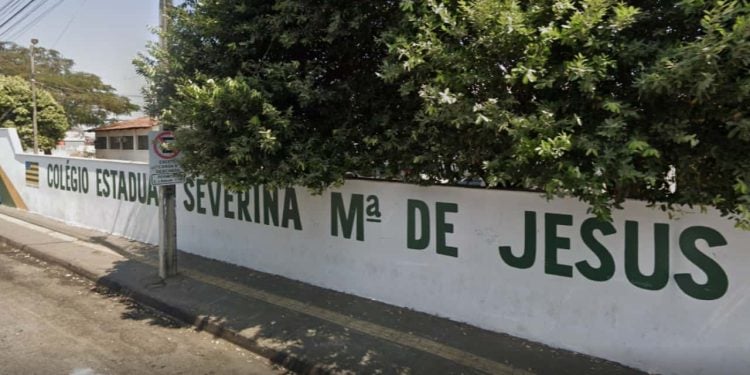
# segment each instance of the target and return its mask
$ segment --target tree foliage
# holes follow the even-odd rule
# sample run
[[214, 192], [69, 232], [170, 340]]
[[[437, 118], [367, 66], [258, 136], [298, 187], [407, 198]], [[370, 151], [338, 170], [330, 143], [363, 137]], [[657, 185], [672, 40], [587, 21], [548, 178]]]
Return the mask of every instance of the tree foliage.
[[[37, 47], [34, 49], [36, 78], [37, 84], [52, 94], [65, 110], [68, 122], [72, 125], [102, 125], [114, 115], [128, 114], [140, 108], [126, 97], [118, 95], [113, 87], [102, 82], [101, 78], [94, 74], [73, 70], [74, 61], [63, 57], [58, 51]], [[28, 79], [30, 75], [30, 49], [11, 43], [0, 43], [0, 74], [20, 76]]]
[[320, 188], [341, 180], [347, 171], [430, 183], [458, 181], [468, 176], [482, 178], [491, 186], [540, 190], [551, 196], [575, 196], [589, 203], [595, 215], [606, 217], [627, 198], [643, 199], [670, 209], [674, 204], [710, 205], [735, 218], [740, 226], [750, 227], [750, 160], [743, 153], [750, 148], [750, 120], [747, 115], [750, 93], [750, 7], [745, 1], [481, 0], [412, 0], [375, 2], [253, 1], [188, 1], [173, 13], [164, 48], [153, 47], [151, 58], [143, 58], [140, 69], [150, 82], [151, 111], [163, 113], [166, 124], [181, 124], [177, 139], [188, 154], [187, 169], [240, 187], [256, 183], [297, 184]]
[[[605, 217], [627, 197], [671, 204], [715, 205], [725, 213], [735, 215], [740, 225], [749, 225], [747, 184], [750, 180], [750, 159], [741, 155], [750, 145], [742, 130], [747, 120], [750, 50], [748, 7], [745, 2], [701, 1], [531, 1], [478, 0], [463, 2], [403, 2], [409, 21], [405, 28], [388, 35], [392, 55], [384, 66], [387, 79], [403, 82], [403, 87], [423, 100], [417, 117], [415, 134], [435, 134], [434, 128], [446, 129], [427, 141], [447, 147], [441, 157], [454, 157], [461, 168], [485, 177], [491, 185], [543, 188], [548, 194], [574, 195], [591, 204], [594, 212]], [[457, 131], [461, 133], [458, 143], [441, 141], [442, 134]], [[676, 169], [677, 190], [672, 192], [668, 183], [670, 169]]]
[[[32, 114], [33, 110], [32, 91], [29, 83], [19, 77], [0, 76], [0, 127], [9, 128], [16, 128], [24, 149], [31, 149], [33, 145], [33, 121]], [[50, 93], [44, 90], [37, 90], [37, 111], [38, 145], [40, 150], [47, 151], [55, 148], [57, 141], [63, 138], [67, 129], [68, 125], [63, 108], [57, 103]]]
[[[376, 36], [395, 25], [401, 11], [396, 2], [385, 2], [288, 0], [282, 1], [189, 1], [173, 11], [165, 50], [154, 48], [151, 57], [142, 59], [138, 68], [153, 82], [147, 96], [156, 99], [150, 109], [155, 115], [164, 110], [163, 124], [179, 124], [178, 141], [185, 152], [184, 164], [190, 171], [239, 187], [259, 183], [274, 185], [299, 184], [319, 189], [342, 180], [347, 170], [368, 173], [375, 167], [382, 167], [388, 159], [387, 150], [371, 146], [369, 139], [395, 132], [388, 127], [406, 126], [410, 120], [410, 111], [400, 111], [406, 104], [398, 99], [397, 86], [378, 79], [376, 73], [387, 51], [376, 41]], [[391, 142], [398, 142], [400, 137], [394, 134]]]

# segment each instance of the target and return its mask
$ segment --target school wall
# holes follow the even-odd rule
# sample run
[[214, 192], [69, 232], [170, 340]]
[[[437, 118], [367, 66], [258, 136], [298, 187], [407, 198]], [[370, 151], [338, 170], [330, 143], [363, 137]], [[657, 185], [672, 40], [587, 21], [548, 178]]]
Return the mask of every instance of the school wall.
[[[570, 198], [549, 201], [533, 193], [447, 187], [423, 187], [395, 183], [354, 180], [316, 196], [301, 188], [270, 192], [260, 187], [241, 193], [227, 192], [221, 186], [198, 179], [177, 187], [178, 246], [185, 251], [314, 284], [426, 312], [551, 345], [613, 360], [647, 371], [678, 374], [740, 374], [750, 367], [750, 301], [750, 233], [733, 228], [733, 223], [710, 209], [707, 213], [686, 209], [673, 218], [638, 201], [628, 201], [610, 225], [590, 218], [586, 205]], [[100, 229], [155, 244], [158, 238], [156, 189], [147, 183], [147, 164], [28, 155], [21, 152], [14, 129], [0, 129], [0, 166], [30, 210], [74, 224]], [[38, 163], [39, 186], [28, 186], [27, 162]]]

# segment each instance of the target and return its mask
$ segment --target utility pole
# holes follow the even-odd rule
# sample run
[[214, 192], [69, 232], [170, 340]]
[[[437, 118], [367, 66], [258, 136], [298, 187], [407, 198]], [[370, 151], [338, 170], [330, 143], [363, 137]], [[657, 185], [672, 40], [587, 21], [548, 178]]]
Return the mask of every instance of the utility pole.
[[[160, 213], [159, 222], [160, 230], [159, 253], [159, 277], [163, 280], [168, 278], [177, 274], [177, 241], [176, 232], [177, 228], [176, 221], [176, 189], [174, 185], [159, 186], [160, 204]], [[172, 0], [160, 0], [159, 4], [160, 10], [160, 29], [162, 33], [166, 32], [168, 25], [167, 11], [172, 5]], [[163, 35], [162, 34], [160, 42], [163, 49], [166, 44]], [[160, 130], [166, 130], [162, 122], [160, 125]], [[167, 63], [162, 60], [161, 64]]]
[[[159, 21], [160, 31], [164, 33], [167, 29], [168, 19], [167, 12], [168, 14], [168, 9], [172, 7], [172, 0], [159, 0], [160, 14], [159, 12], [160, 17]], [[164, 40], [162, 37], [160, 40], [162, 48], [164, 46]]]
[[37, 114], [36, 85], [35, 84], [35, 70], [34, 47], [38, 43], [38, 39], [31, 39], [30, 54], [31, 79], [32, 97], [33, 108], [32, 110], [33, 132], [33, 153], [36, 154], [38, 153], [38, 137]]

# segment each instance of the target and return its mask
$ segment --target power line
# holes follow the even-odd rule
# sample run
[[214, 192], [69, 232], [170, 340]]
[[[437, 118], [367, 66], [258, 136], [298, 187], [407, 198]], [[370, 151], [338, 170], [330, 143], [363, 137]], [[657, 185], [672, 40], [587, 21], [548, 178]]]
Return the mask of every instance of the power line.
[[69, 86], [60, 86], [47, 83], [39, 82], [38, 83], [39, 85], [47, 89], [49, 89], [66, 92], [71, 93], [77, 93], [81, 94], [88, 93], [90, 92], [87, 90]]
[[14, 0], [10, 2], [5, 4], [1, 9], [0, 7], [0, 16], [1, 16], [12, 13], [20, 4], [22, 0]]
[[13, 23], [4, 31], [0, 32], [0, 38], [8, 35], [12, 32], [18, 27], [32, 15], [50, 0], [42, 0], [42, 2], [38, 3], [32, 8], [27, 12], [21, 16], [18, 20]]
[[[58, 2], [44, 10], [34, 18], [23, 26], [21, 26], [27, 19], [49, 2], [49, 0], [43, 0], [40, 4], [24, 15], [24, 17], [12, 25], [10, 29], [0, 33], [0, 36], [4, 35], [8, 36], [8, 39], [14, 39], [24, 34], [39, 23], [40, 21], [61, 4], [64, 0], [59, 0]], [[21, 28], [13, 32], [17, 26]]]
[[48, 8], [42, 13], [26, 25], [23, 29], [18, 31], [19, 32], [14, 33], [10, 39], [14, 39], [24, 34], [39, 23], [46, 16], [60, 5], [64, 0], [60, 0], [52, 6]]
[[87, 1], [88, 0], [83, 0], [80, 4], [79, 8], [73, 15], [69, 20], [64, 28], [52, 45], [52, 49], [56, 48], [55, 47], [62, 37], [68, 30], [70, 26], [80, 12], [79, 12], [82, 7], [84, 6]]
[[38, 10], [50, 0], [42, 0], [42, 2], [38, 3], [32, 8], [27, 12], [20, 17], [17, 21], [12, 24], [4, 31], [0, 32], [0, 36], [8, 36], [7, 40], [8, 39], [13, 39], [11, 38], [17, 29], [21, 28], [21, 25]]
[[37, 81], [37, 84], [42, 87], [54, 91], [59, 91], [68, 93], [73, 94], [89, 94], [110, 95], [129, 97], [142, 97], [142, 95], [122, 95], [117, 93], [116, 89], [112, 88], [114, 91], [100, 90], [93, 90], [83, 89], [78, 87], [72, 86], [68, 86], [64, 84], [52, 84], [45, 82]]
[[4, 27], [16, 17], [33, 3], [36, 1], [34, 0], [29, 0], [22, 8], [17, 11], [12, 15], [6, 21], [1, 24], [0, 25], [0, 30]]

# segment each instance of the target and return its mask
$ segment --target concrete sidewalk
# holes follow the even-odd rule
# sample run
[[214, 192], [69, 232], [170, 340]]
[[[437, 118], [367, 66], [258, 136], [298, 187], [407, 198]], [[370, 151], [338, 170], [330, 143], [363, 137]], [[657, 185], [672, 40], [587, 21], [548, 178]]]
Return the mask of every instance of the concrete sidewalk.
[[157, 276], [157, 247], [100, 232], [66, 225], [61, 222], [0, 205], [0, 245], [18, 248], [44, 260], [62, 265], [115, 291], [132, 297], [136, 300], [266, 357], [297, 373], [398, 373], [421, 374], [472, 373], [507, 374], [631, 374], [640, 372], [614, 363], [550, 347], [406, 309], [400, 308], [181, 252], [179, 256], [180, 275], [163, 283]]

